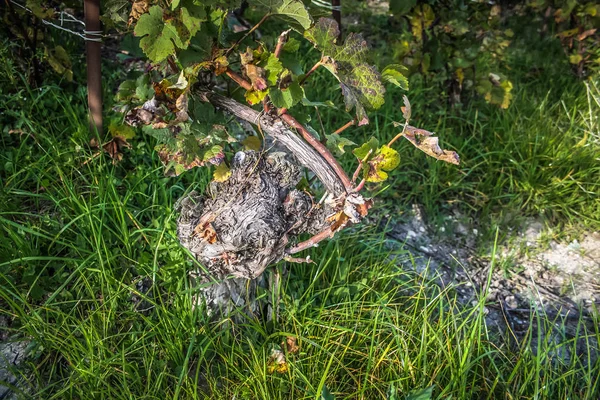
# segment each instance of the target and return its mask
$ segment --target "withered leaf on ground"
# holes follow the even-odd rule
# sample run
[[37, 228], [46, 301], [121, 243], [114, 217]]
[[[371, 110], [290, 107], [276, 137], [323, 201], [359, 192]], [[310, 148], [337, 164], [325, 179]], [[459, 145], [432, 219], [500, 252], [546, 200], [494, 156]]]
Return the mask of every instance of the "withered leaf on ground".
[[109, 142], [105, 143], [102, 147], [104, 151], [106, 151], [113, 161], [115, 163], [122, 160], [123, 156], [122, 149], [127, 148], [131, 148], [131, 146], [126, 139], [120, 136], [114, 136]]
[[297, 343], [297, 339], [296, 337], [288, 336], [287, 338], [286, 336], [286, 341], [281, 346], [286, 348], [287, 353], [291, 354], [295, 354], [299, 351], [299, 347]]
[[408, 140], [416, 147], [428, 155], [435, 158], [452, 164], [459, 165], [460, 161], [458, 154], [454, 151], [443, 150], [439, 145], [439, 141], [438, 137], [433, 136], [433, 133], [425, 130], [407, 126], [406, 130], [403, 136]]

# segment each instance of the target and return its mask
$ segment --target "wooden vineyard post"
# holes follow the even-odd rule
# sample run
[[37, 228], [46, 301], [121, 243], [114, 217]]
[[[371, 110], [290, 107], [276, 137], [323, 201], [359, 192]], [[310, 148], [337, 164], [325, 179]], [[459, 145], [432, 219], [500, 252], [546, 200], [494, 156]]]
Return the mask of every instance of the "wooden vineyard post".
[[103, 126], [102, 113], [102, 93], [101, 70], [101, 36], [100, 13], [100, 0], [84, 0], [85, 27], [86, 41], [87, 82], [88, 94], [89, 120], [91, 132], [102, 133]]
[[331, 0], [332, 10], [332, 15], [333, 19], [337, 22], [339, 29], [338, 43], [340, 43], [342, 38], [342, 31], [341, 10], [341, 0]]

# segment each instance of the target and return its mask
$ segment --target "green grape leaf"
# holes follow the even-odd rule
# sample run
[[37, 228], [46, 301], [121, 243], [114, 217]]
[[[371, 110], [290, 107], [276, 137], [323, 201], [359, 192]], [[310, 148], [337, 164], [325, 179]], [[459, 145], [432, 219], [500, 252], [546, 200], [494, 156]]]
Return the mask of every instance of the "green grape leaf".
[[357, 144], [346, 138], [334, 133], [330, 135], [325, 135], [327, 140], [327, 147], [337, 155], [341, 155], [345, 153], [344, 146], [355, 146]]
[[352, 65], [357, 65], [366, 62], [368, 58], [369, 50], [368, 44], [361, 34], [350, 33], [346, 38], [342, 46], [334, 46], [330, 49], [334, 51], [330, 53], [328, 51], [326, 55], [330, 56], [339, 62], [344, 62], [349, 63]]
[[183, 46], [177, 46], [183, 49], [187, 48], [192, 37], [194, 37], [201, 27], [201, 23], [207, 20], [205, 8], [202, 6], [195, 5], [192, 0], [182, 0], [180, 9], [179, 7], [175, 12], [174, 18], [170, 19], [169, 21], [176, 29], [180, 40]]
[[387, 82], [393, 84], [398, 87], [404, 90], [409, 91], [409, 84], [408, 80], [404, 74], [408, 72], [407, 68], [401, 65], [397, 64], [392, 64], [387, 66], [382, 70], [381, 75], [382, 79]]
[[195, 5], [191, 0], [185, 0], [180, 8], [172, 12], [164, 10], [159, 6], [154, 6], [149, 9], [148, 13], [141, 15], [134, 29], [135, 36], [141, 37], [140, 46], [146, 55], [154, 62], [160, 62], [175, 52], [176, 48], [181, 49], [187, 49], [193, 36], [200, 30], [201, 23], [207, 19], [206, 13], [204, 7]]
[[108, 128], [109, 133], [114, 137], [120, 137], [127, 140], [132, 139], [135, 135], [135, 130], [130, 126], [126, 124], [123, 124], [117, 121], [111, 121]]
[[291, 26], [297, 29], [297, 25], [298, 25], [305, 30], [310, 28], [313, 22], [312, 18], [301, 0], [285, 0], [275, 9], [275, 14], [287, 21]]
[[291, 53], [295, 53], [299, 50], [300, 46], [300, 41], [299, 41], [294, 38], [289, 38], [288, 40], [283, 46], [282, 50], [285, 52]]
[[283, 71], [283, 66], [281, 62], [274, 54], [270, 53], [265, 67], [267, 80], [268, 84], [272, 86], [276, 85], [279, 76]]
[[376, 154], [366, 163], [365, 174], [365, 178], [367, 182], [382, 182], [388, 179], [388, 175], [387, 173], [397, 168], [400, 163], [400, 157], [397, 151], [385, 145], [376, 151]]
[[140, 46], [146, 55], [154, 62], [159, 62], [165, 59], [175, 51], [175, 43], [181, 43], [176, 29], [172, 24], [163, 22], [163, 9], [158, 6], [152, 6], [147, 14], [143, 14], [138, 21], [134, 29], [135, 36], [142, 37], [140, 41]]
[[370, 159], [374, 154], [379, 146], [379, 142], [375, 137], [371, 137], [369, 141], [363, 144], [359, 147], [353, 150], [353, 154], [360, 160], [366, 161]]
[[381, 82], [381, 76], [375, 67], [367, 64], [369, 51], [368, 46], [362, 35], [350, 33], [342, 45], [336, 45], [335, 41], [339, 32], [338, 24], [333, 19], [321, 18], [312, 28], [305, 32], [305, 37], [322, 51], [321, 64], [327, 69], [339, 80], [347, 112], [355, 109], [356, 117], [359, 126], [366, 125], [369, 121], [366, 113], [367, 109], [371, 110], [378, 109], [384, 102], [385, 88]]
[[334, 47], [340, 33], [338, 25], [336, 21], [330, 18], [321, 17], [313, 27], [304, 32], [304, 37], [314, 44], [314, 46], [324, 52], [328, 52], [328, 50]]
[[289, 87], [282, 89], [272, 88], [269, 93], [272, 103], [278, 108], [291, 108], [299, 102], [304, 98], [304, 90], [297, 82], [293, 82]]
[[266, 9], [266, 14], [275, 15], [284, 20], [294, 28], [298, 30], [305, 30], [311, 27], [313, 21], [304, 4], [301, 0], [256, 0], [256, 4]]
[[395, 16], [402, 16], [406, 14], [417, 4], [417, 0], [390, 0], [389, 5], [389, 9], [391, 13]]
[[416, 147], [428, 155], [435, 158], [452, 164], [459, 165], [460, 159], [457, 153], [453, 151], [443, 150], [439, 145], [439, 141], [438, 137], [433, 136], [433, 133], [425, 130], [411, 127], [407, 127], [407, 128], [403, 135], [407, 139]]
[[359, 64], [354, 67], [350, 73], [340, 73], [340, 79], [341, 81], [355, 91], [361, 104], [366, 106], [370, 109], [378, 109], [383, 105], [385, 89], [380, 80], [380, 75], [375, 67], [364, 64]]

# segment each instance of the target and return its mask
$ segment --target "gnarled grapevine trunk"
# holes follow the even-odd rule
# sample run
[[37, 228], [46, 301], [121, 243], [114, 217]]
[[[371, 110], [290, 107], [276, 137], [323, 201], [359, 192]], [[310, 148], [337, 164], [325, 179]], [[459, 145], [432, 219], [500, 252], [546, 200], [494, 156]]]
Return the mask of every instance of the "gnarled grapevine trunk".
[[[212, 182], [204, 195], [192, 193], [180, 201], [180, 216], [178, 222], [178, 236], [183, 246], [189, 250], [205, 268], [195, 272], [201, 295], [197, 299], [197, 303], [205, 303], [210, 313], [227, 313], [235, 307], [245, 306], [249, 312], [257, 312], [257, 306], [254, 302], [257, 286], [267, 283], [261, 274], [270, 265], [279, 261], [294, 252], [292, 245], [297, 235], [304, 233], [332, 236], [334, 232], [327, 217], [341, 211], [352, 214], [357, 205], [365, 215], [367, 206], [361, 196], [347, 193], [342, 182], [322, 156], [288, 128], [279, 118], [268, 115], [262, 115], [250, 108], [212, 92], [203, 91], [199, 94], [205, 100], [243, 120], [256, 124], [278, 144], [283, 145], [288, 151], [260, 152], [237, 152], [231, 164], [231, 176], [224, 182]], [[310, 169], [321, 181], [333, 200], [318, 206], [308, 193], [297, 190], [296, 186], [301, 178], [301, 166]], [[304, 247], [310, 247], [311, 241]]]

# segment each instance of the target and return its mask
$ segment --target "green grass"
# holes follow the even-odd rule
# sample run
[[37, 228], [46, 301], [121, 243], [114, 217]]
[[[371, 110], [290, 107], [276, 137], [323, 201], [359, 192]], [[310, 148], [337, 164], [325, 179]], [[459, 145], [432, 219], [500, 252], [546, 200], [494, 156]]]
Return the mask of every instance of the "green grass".
[[[485, 293], [481, 293], [476, 305], [468, 307], [458, 304], [456, 287], [439, 288], [434, 279], [400, 269], [394, 259], [411, 259], [408, 250], [390, 250], [384, 234], [369, 227], [357, 228], [309, 252], [316, 264], [277, 266], [289, 270], [283, 277], [279, 318], [270, 322], [248, 318], [234, 326], [228, 318], [209, 320], [191, 305], [193, 291], [186, 274], [195, 266], [176, 240], [174, 202], [188, 190], [205, 188], [210, 176], [203, 170], [193, 170], [178, 178], [166, 178], [149, 138], [137, 137], [119, 165], [88, 147], [84, 94], [49, 86], [35, 92], [24, 86], [20, 93], [2, 97], [0, 168], [0, 314], [11, 322], [7, 329], [14, 340], [29, 340], [30, 356], [23, 371], [25, 398], [138, 399], [318, 399], [328, 391], [338, 399], [378, 399], [395, 390], [402, 399], [411, 391], [433, 387], [433, 399], [597, 399], [600, 394], [600, 364], [593, 352], [600, 338], [599, 320], [594, 331], [582, 320], [556, 321], [542, 314], [534, 314], [523, 342], [499, 340], [495, 332], [485, 324]], [[492, 243], [522, 216], [540, 216], [555, 224], [598, 227], [600, 213], [598, 199], [600, 176], [594, 94], [563, 72], [565, 65], [542, 60], [544, 75], [530, 75], [531, 62], [514, 62], [516, 92], [512, 107], [504, 112], [476, 101], [460, 109], [448, 112], [435, 86], [413, 78], [410, 96], [415, 112], [414, 124], [437, 131], [443, 144], [460, 152], [464, 164], [459, 169], [430, 160], [406, 143], [400, 146], [404, 163], [385, 186], [373, 188], [382, 194], [379, 213], [416, 202], [425, 206], [431, 219], [457, 208], [485, 227], [485, 239]], [[398, 118], [400, 91], [389, 90], [389, 103], [374, 115], [371, 126], [355, 131], [360, 139], [373, 134], [386, 141], [395, 134], [390, 122]], [[288, 370], [284, 373], [269, 373], [270, 353], [288, 337], [297, 338], [301, 351], [287, 356]], [[325, 74], [315, 74], [311, 100], [340, 96]], [[338, 112], [322, 112], [328, 133], [348, 121]], [[566, 323], [578, 336], [542, 334]], [[140, 283], [153, 282], [148, 292], [140, 291]], [[343, 162], [352, 171], [351, 156]]]
[[[458, 151], [462, 162], [459, 168], [428, 157], [404, 140], [397, 146], [402, 158], [401, 164], [385, 183], [371, 186], [374, 193], [384, 192], [382, 197], [405, 209], [416, 203], [424, 206], [431, 220], [457, 209], [472, 221], [480, 223], [488, 241], [497, 226], [502, 229], [519, 224], [525, 217], [538, 217], [555, 226], [585, 226], [593, 230], [600, 229], [600, 172], [597, 116], [600, 112], [598, 79], [585, 84], [574, 77], [555, 44], [544, 40], [538, 47], [531, 48], [531, 44], [518, 44], [510, 63], [510, 76], [515, 85], [513, 102], [507, 111], [476, 99], [454, 109], [450, 108], [434, 77], [425, 82], [420, 76], [413, 76], [408, 94], [413, 110], [412, 124], [438, 133], [442, 147]], [[392, 122], [401, 121], [402, 90], [389, 86], [385, 105], [372, 115], [371, 124], [361, 128], [351, 128], [342, 134], [361, 144], [373, 135], [385, 143], [398, 133]], [[313, 101], [333, 97], [342, 105], [340, 92], [326, 70], [321, 70], [314, 78], [308, 94]], [[331, 133], [351, 118], [337, 111], [324, 110], [322, 114], [326, 133]], [[348, 170], [353, 170], [355, 162], [349, 154], [344, 159]], [[519, 45], [528, 46], [529, 55], [523, 55]]]

